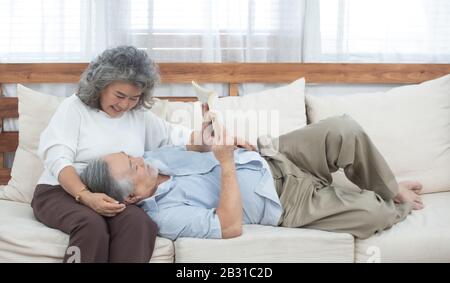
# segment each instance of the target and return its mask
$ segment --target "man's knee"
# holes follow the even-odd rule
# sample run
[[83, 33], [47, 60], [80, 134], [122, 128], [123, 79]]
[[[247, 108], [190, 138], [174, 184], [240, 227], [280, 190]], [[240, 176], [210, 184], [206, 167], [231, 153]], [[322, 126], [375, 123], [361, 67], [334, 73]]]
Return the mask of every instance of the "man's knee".
[[328, 131], [337, 136], [344, 137], [365, 137], [366, 133], [360, 124], [354, 120], [351, 116], [345, 114], [340, 116], [336, 116], [328, 119], [327, 124], [328, 122]]

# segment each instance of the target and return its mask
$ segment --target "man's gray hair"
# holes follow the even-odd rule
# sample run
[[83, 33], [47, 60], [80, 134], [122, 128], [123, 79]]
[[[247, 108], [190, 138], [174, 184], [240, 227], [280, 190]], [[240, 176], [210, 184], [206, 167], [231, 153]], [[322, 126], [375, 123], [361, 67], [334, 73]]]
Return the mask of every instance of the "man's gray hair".
[[150, 109], [154, 103], [153, 98], [153, 90], [160, 81], [159, 70], [158, 65], [149, 57], [145, 51], [136, 48], [132, 46], [120, 46], [115, 48], [107, 49], [89, 64], [87, 68], [81, 76], [78, 87], [77, 95], [86, 105], [96, 109], [100, 109], [100, 94], [103, 89], [113, 82], [119, 81], [132, 84], [137, 86], [142, 90], [142, 94], [137, 104], [133, 109], [142, 107]]
[[123, 202], [125, 198], [129, 196], [133, 192], [134, 188], [133, 182], [129, 179], [125, 178], [121, 180], [117, 180], [111, 175], [109, 167], [106, 161], [100, 158], [98, 159], [94, 159], [89, 161], [87, 166], [84, 170], [80, 175], [81, 181], [88, 187], [91, 192], [98, 193], [103, 193], [111, 197], [120, 202]]

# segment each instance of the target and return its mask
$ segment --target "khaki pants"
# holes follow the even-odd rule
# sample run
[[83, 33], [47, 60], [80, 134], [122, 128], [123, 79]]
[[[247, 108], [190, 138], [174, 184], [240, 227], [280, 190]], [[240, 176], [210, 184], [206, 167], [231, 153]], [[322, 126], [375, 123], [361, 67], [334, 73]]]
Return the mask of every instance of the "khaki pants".
[[[402, 220], [411, 212], [412, 206], [408, 204], [397, 205], [392, 201], [398, 192], [398, 185], [388, 165], [359, 124], [348, 116], [344, 115], [327, 119], [281, 136], [275, 139], [259, 138], [258, 145], [262, 156], [267, 160], [272, 171], [277, 190], [283, 209], [283, 213], [278, 225], [285, 227], [303, 227], [329, 231], [349, 233], [359, 238], [367, 238], [375, 233], [383, 230]], [[335, 187], [331, 186], [332, 180], [331, 172], [336, 172], [339, 168], [343, 168], [347, 178], [359, 187], [360, 191]]]

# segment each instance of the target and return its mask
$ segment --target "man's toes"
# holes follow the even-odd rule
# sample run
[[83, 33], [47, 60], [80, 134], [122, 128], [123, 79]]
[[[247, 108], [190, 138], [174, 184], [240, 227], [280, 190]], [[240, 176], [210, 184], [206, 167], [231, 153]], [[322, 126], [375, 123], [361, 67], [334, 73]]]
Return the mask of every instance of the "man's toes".
[[424, 207], [423, 203], [413, 202], [413, 209], [416, 210], [420, 210], [424, 208]]
[[414, 187], [413, 186], [412, 191], [418, 194], [420, 194], [421, 190], [422, 192], [422, 187], [421, 186], [419, 187]]
[[417, 191], [421, 191], [423, 187], [421, 183], [416, 181], [415, 181], [411, 182], [411, 184], [412, 190]]

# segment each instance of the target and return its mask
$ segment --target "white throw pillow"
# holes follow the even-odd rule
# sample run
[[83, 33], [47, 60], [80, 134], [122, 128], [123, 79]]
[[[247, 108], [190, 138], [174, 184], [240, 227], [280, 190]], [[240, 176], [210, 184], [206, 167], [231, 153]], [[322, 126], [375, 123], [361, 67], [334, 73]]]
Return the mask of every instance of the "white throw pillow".
[[[313, 123], [328, 117], [343, 114], [348, 114], [361, 124], [390, 166], [399, 181], [410, 179], [421, 181], [424, 186], [423, 193], [450, 191], [450, 74], [443, 77], [416, 85], [397, 87], [385, 92], [367, 93], [339, 96], [306, 96], [308, 118]], [[341, 175], [335, 185], [350, 186]]]
[[252, 144], [256, 144], [257, 138], [260, 136], [269, 135], [275, 137], [305, 126], [307, 122], [306, 118], [305, 103], [305, 79], [301, 78], [287, 85], [237, 97], [226, 97], [219, 99], [216, 105], [217, 110], [223, 115], [223, 120], [227, 128], [236, 135], [244, 138]]
[[11, 171], [11, 178], [7, 185], [0, 191], [0, 199], [5, 199], [27, 203], [31, 202], [36, 184], [43, 171], [43, 165], [36, 153], [38, 147], [40, 135], [47, 125], [57, 108], [64, 98], [43, 94], [25, 87], [19, 84], [17, 88], [19, 119], [19, 144], [15, 154], [13, 165]]
[[[241, 96], [231, 97], [231, 96], [219, 98], [215, 105], [215, 110], [222, 114], [221, 117], [227, 129], [236, 135], [246, 139], [251, 143], [256, 145], [257, 137], [265, 135], [277, 136], [302, 127], [306, 126], [305, 93], [305, 80], [301, 78], [287, 85]], [[170, 122], [183, 125], [192, 129], [201, 129], [202, 117], [200, 102], [167, 102], [166, 120]]]

